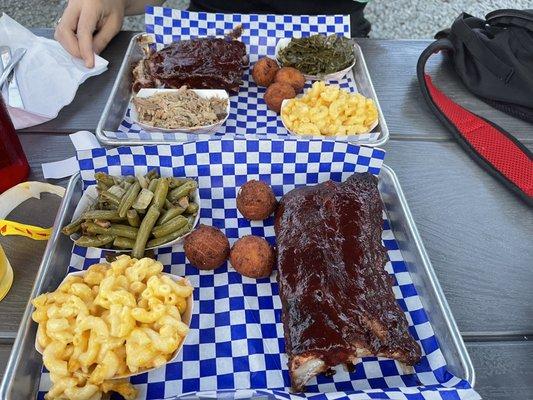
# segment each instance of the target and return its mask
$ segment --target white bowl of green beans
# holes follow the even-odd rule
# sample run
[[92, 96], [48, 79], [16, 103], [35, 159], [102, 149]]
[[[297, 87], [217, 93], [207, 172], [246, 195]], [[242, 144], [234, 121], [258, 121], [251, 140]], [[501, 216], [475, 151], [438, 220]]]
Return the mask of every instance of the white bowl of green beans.
[[160, 177], [155, 169], [143, 175], [129, 176], [112, 176], [99, 171], [95, 175], [96, 184], [86, 189], [74, 213], [71, 223], [62, 228], [62, 232], [71, 237], [75, 244], [84, 247], [93, 247], [111, 251], [131, 253], [133, 258], [143, 258], [145, 251], [173, 245], [183, 240], [197, 225], [200, 217], [200, 199], [198, 185], [195, 179], [180, 177]]

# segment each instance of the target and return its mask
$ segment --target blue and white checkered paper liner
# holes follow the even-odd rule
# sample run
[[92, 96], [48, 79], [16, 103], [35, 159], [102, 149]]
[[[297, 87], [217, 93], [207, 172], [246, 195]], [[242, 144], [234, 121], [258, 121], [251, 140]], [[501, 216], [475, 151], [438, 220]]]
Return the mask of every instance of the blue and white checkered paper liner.
[[[192, 12], [159, 7], [146, 7], [146, 32], [153, 35], [159, 49], [174, 41], [207, 36], [222, 36], [241, 23], [244, 28], [241, 39], [246, 45], [251, 65], [260, 58], [267, 55], [273, 58], [277, 41], [281, 38], [297, 36], [308, 36], [316, 33], [350, 35], [350, 25], [349, 16], [309, 16], [214, 14], [201, 12]], [[255, 84], [250, 74], [251, 68], [244, 72], [243, 81], [238, 94], [230, 97], [230, 113], [228, 119], [216, 134], [221, 136], [225, 133], [252, 136], [278, 135], [285, 136], [289, 135], [277, 114], [266, 107], [263, 96], [266, 89]], [[115, 139], [171, 142], [196, 140], [198, 135], [179, 133], [146, 132], [131, 120], [129, 108], [117, 132], [106, 132], [107, 136]], [[362, 143], [376, 141], [380, 133], [374, 132], [367, 134], [346, 136], [341, 139]], [[330, 82], [352, 92], [357, 91], [352, 72], [348, 76], [340, 81]], [[308, 81], [306, 88], [311, 87]]]
[[[480, 398], [466, 382], [448, 373], [444, 358], [386, 218], [385, 214], [383, 238], [390, 260], [385, 267], [394, 277], [394, 293], [408, 320], [410, 333], [423, 348], [423, 357], [414, 374], [406, 373], [396, 361], [369, 356], [356, 366], [355, 372], [349, 373], [342, 368], [332, 377], [320, 375], [310, 381], [305, 395], [290, 394], [281, 312], [281, 304], [274, 272], [270, 278], [256, 280], [243, 277], [226, 264], [214, 271], [201, 271], [187, 263], [181, 245], [157, 250], [157, 258], [165, 265], [165, 271], [188, 277], [195, 289], [193, 314], [190, 333], [177, 360], [153, 371], [130, 378], [140, 392], [140, 399], [159, 399], [191, 392], [233, 389], [255, 389], [279, 398], [295, 399], [305, 397], [320, 399], [452, 399], [471, 400]], [[201, 223], [221, 227], [232, 244], [237, 238], [250, 234], [264, 236], [272, 245], [275, 240], [272, 217], [264, 221], [249, 222], [237, 213], [235, 198], [239, 187], [252, 178], [269, 182], [278, 198], [298, 186], [315, 184], [329, 180], [342, 181], [355, 172], [369, 172], [378, 175], [385, 155], [383, 150], [339, 142], [280, 139], [245, 140], [226, 138], [167, 146], [122, 147], [108, 150], [101, 148], [77, 152], [84, 186], [94, 184], [94, 172], [101, 171], [116, 175], [142, 174], [157, 166], [162, 175], [192, 177], [198, 179], [201, 201]], [[71, 270], [83, 269], [103, 260], [101, 250], [74, 246], [70, 266]], [[41, 380], [39, 398], [43, 397], [50, 384], [48, 373], [44, 372]]]

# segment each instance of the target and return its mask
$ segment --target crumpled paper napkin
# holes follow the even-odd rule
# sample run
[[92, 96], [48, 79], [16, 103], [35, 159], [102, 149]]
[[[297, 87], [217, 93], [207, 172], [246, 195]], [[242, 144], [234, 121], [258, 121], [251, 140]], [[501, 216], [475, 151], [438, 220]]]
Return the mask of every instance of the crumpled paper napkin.
[[107, 69], [108, 62], [99, 56], [95, 56], [95, 66], [91, 69], [86, 68], [82, 60], [73, 57], [56, 41], [37, 36], [4, 13], [0, 18], [0, 46], [6, 45], [11, 47], [12, 52], [18, 48], [27, 48], [26, 53], [15, 69], [19, 89], [24, 105], [24, 109], [15, 108], [8, 106], [8, 111], [16, 129], [20, 129], [40, 124], [56, 117], [61, 109], [72, 101], [79, 86], [87, 79], [92, 76], [99, 75]]

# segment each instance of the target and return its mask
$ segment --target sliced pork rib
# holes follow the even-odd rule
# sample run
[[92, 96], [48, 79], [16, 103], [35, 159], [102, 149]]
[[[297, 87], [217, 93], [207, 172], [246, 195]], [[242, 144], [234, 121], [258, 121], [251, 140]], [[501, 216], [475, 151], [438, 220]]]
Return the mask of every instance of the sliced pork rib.
[[179, 88], [185, 85], [192, 89], [224, 89], [231, 93], [237, 93], [242, 82], [243, 71], [249, 65], [245, 44], [233, 38], [238, 32], [234, 31], [225, 38], [199, 38], [174, 42], [162, 49], [152, 53], [146, 58], [142, 59], [133, 69], [133, 90], [136, 92], [142, 88], [149, 87], [158, 87]]
[[369, 173], [356, 173], [340, 184], [330, 181], [318, 185], [294, 189], [283, 197], [276, 212], [275, 227], [278, 250], [278, 279], [282, 309], [282, 318], [292, 386], [294, 391], [302, 391], [310, 378], [340, 364], [355, 364], [361, 356], [375, 355], [390, 357], [408, 365], [418, 364], [421, 354], [420, 347], [409, 333], [406, 317], [396, 301], [392, 289], [392, 279], [384, 268], [388, 256], [382, 244], [382, 204], [377, 186], [377, 178]]

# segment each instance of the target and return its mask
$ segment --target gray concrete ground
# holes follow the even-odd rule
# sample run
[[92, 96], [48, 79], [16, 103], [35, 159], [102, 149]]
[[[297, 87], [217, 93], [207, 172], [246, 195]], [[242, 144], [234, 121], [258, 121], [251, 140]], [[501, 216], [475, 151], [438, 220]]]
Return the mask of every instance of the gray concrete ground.
[[[440, 29], [450, 26], [454, 18], [462, 11], [478, 16], [483, 16], [489, 11], [500, 8], [533, 8], [533, 0], [482, 0], [478, 1], [466, 0], [372, 0], [367, 9], [367, 18], [371, 21], [373, 26], [371, 36], [377, 38], [430, 38]], [[52, 27], [60, 16], [67, 0], [0, 0], [0, 12], [5, 12], [27, 27]], [[143, 28], [143, 17], [128, 17], [122, 29], [139, 30]], [[188, 0], [167, 0], [166, 5], [176, 8], [186, 8]]]

